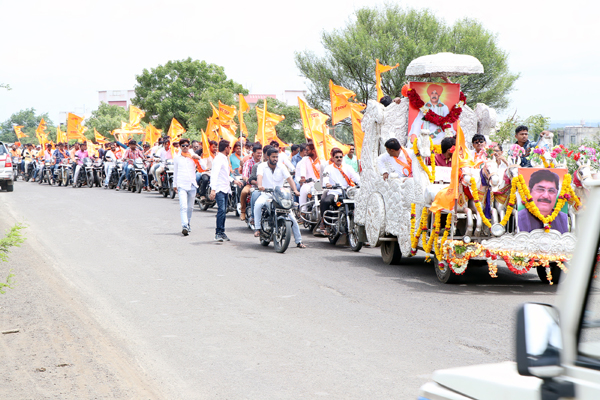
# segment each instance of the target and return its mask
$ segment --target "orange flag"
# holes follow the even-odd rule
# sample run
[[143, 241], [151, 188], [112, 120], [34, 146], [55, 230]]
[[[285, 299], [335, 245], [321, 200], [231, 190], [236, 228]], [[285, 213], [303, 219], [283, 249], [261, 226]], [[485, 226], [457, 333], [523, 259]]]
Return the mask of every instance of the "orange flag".
[[383, 92], [381, 88], [381, 73], [397, 68], [400, 64], [398, 63], [394, 66], [389, 66], [381, 64], [380, 64], [378, 59], [376, 59], [376, 81], [377, 97], [377, 101], [378, 101], [384, 96]]
[[466, 167], [473, 167], [475, 164], [471, 157], [465, 141], [464, 135], [459, 122], [457, 132], [455, 148], [452, 158], [451, 182], [449, 186], [443, 189], [438, 192], [430, 209], [434, 213], [442, 209], [453, 210], [455, 204], [455, 200], [458, 199], [459, 191], [460, 169]]
[[341, 86], [333, 84], [332, 80], [330, 80], [329, 83], [331, 105], [332, 115], [331, 122], [332, 126], [344, 119], [351, 116], [351, 111], [350, 107], [352, 103], [349, 102], [349, 99], [356, 96], [354, 92]]
[[208, 135], [203, 131], [201, 131], [202, 135], [202, 150], [203, 148], [202, 158], [208, 158], [212, 155], [210, 151], [210, 145]]
[[97, 146], [93, 144], [94, 143], [88, 140], [87, 141], [87, 146], [88, 154], [92, 157], [98, 156], [98, 150]]
[[211, 117], [207, 119], [206, 135], [209, 140], [219, 141], [219, 123], [217, 118]]
[[14, 128], [16, 135], [18, 139], [26, 137], [29, 137], [24, 133], [22, 132], [22, 128], [24, 128], [24, 126], [15, 126], [12, 128]]
[[233, 120], [234, 116], [237, 114], [235, 106], [229, 106], [224, 104], [220, 101], [218, 102], [219, 106], [218, 112], [219, 114], [219, 119], [222, 124], [225, 124], [232, 120]]
[[138, 108], [132, 105], [130, 105], [130, 119], [129, 124], [126, 125], [125, 129], [132, 130], [137, 129], [141, 129], [140, 123], [142, 118], [145, 116], [145, 112]]
[[148, 124], [145, 131], [144, 141], [150, 144], [150, 146], [153, 146], [156, 141], [160, 138], [160, 134], [161, 130], [159, 130], [152, 125], [153, 124]]
[[47, 125], [43, 118], [42, 118], [37, 128], [36, 129], [36, 134], [39, 135], [47, 136], [47, 133], [44, 131], [47, 129]]
[[60, 126], [57, 126], [57, 132], [56, 139], [57, 143], [65, 143], [67, 142], [67, 138], [66, 133], [61, 131]]
[[110, 142], [95, 129], [97, 128], [94, 128], [94, 133], [95, 141], [100, 144], [105, 144]]
[[249, 106], [244, 97], [241, 93], [238, 95], [239, 103], [239, 111], [238, 118], [240, 126], [240, 131], [248, 135], [248, 132], [245, 124], [243, 120], [243, 113], [249, 111]]
[[319, 158], [326, 160], [330, 158], [326, 154], [327, 152], [326, 147], [331, 148], [326, 140], [327, 132], [326, 122], [330, 117], [316, 109], [308, 107], [306, 103], [302, 99], [298, 98], [301, 116], [305, 137], [312, 140]]
[[174, 139], [179, 140], [182, 134], [186, 132], [185, 128], [174, 118], [173, 118], [168, 132], [168, 136], [172, 139]]
[[67, 139], [69, 140], [73, 139], [78, 140], [87, 140], [83, 133], [87, 130], [81, 124], [83, 118], [71, 113], [68, 113], [67, 126]]
[[360, 160], [361, 156], [362, 146], [364, 138], [364, 132], [361, 125], [363, 114], [361, 113], [359, 108], [355, 107], [354, 104], [351, 107], [351, 115], [353, 131], [355, 150], [356, 157]]
[[267, 103], [265, 98], [264, 102], [263, 109], [256, 107], [255, 109], [257, 114], [258, 128], [256, 138], [263, 146], [268, 144], [274, 140], [279, 142], [281, 146], [285, 147], [289, 146], [277, 137], [275, 126], [280, 122], [284, 120], [285, 116], [267, 112]]

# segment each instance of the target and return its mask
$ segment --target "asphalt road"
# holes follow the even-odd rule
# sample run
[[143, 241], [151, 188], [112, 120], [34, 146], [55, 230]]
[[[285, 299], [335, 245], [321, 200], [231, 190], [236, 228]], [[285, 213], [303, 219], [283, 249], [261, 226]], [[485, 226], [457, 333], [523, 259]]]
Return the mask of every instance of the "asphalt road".
[[513, 359], [514, 318], [517, 306], [526, 301], [553, 302], [556, 289], [540, 282], [534, 271], [519, 277], [500, 267], [497, 279], [490, 278], [485, 268], [468, 270], [462, 284], [444, 286], [437, 281], [432, 266], [421, 257], [406, 258], [400, 266], [383, 265], [378, 249], [364, 248], [359, 254], [303, 232], [308, 249], [289, 248], [283, 255], [261, 246], [244, 224], [230, 213], [225, 228], [232, 242], [213, 243], [216, 209], [194, 212], [190, 237], [181, 236], [178, 202], [152, 193], [135, 194], [93, 188], [76, 189], [17, 182], [13, 193], [0, 192], [0, 218], [5, 223], [16, 220], [29, 224], [27, 235], [40, 243], [38, 250], [55, 261], [47, 266], [83, 304], [126, 356], [134, 358], [169, 399], [292, 399], [324, 397], [350, 399], [415, 399], [419, 386], [428, 380], [435, 369]]

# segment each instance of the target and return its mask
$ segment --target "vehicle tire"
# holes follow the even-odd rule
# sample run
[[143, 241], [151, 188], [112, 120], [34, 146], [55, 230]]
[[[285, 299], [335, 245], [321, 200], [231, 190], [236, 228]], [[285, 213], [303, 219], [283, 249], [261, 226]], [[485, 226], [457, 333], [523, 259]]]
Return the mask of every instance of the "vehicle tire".
[[270, 241], [269, 240], [261, 239], [260, 238], [260, 243], [261, 245], [266, 247], [269, 246]]
[[292, 222], [288, 220], [278, 219], [276, 222], [275, 232], [274, 239], [274, 248], [277, 253], [284, 253], [288, 248], [291, 237], [292, 226]]
[[175, 199], [174, 198], [176, 194], [173, 188], [171, 186], [169, 190], [169, 195], [171, 199]]
[[335, 245], [337, 242], [340, 236], [339, 231], [338, 233], [332, 234], [329, 235], [328, 238], [330, 244]]
[[[559, 284], [562, 271], [559, 266], [555, 263], [550, 263], [550, 268], [552, 276], [552, 283], [555, 284]], [[539, 266], [535, 268], [540, 279], [543, 283], [549, 284], [546, 273], [545, 268], [546, 267], [540, 266]]]
[[87, 178], [87, 185], [89, 188], [93, 188], [94, 183], [94, 179], [92, 173], [88, 173], [86, 174]]
[[350, 227], [348, 228], [348, 232], [347, 236], [348, 238], [348, 242], [352, 251], [356, 252], [360, 251], [363, 245], [363, 243], [358, 240], [359, 235], [358, 230], [358, 225], [354, 224], [354, 219], [352, 213], [350, 216]]
[[67, 173], [63, 173], [62, 176], [62, 186], [66, 187], [68, 182], [68, 175]]
[[209, 207], [209, 203], [205, 200], [202, 204], [202, 202], [199, 202], [199, 206], [202, 211], [207, 211]]
[[136, 179], [136, 189], [137, 193], [141, 193], [143, 186], [142, 176], [137, 176]]
[[41, 172], [39, 179], [37, 183], [40, 184], [42, 184], [45, 180], [46, 175], [46, 171], [42, 170], [42, 174]]
[[400, 261], [402, 257], [402, 254], [397, 241], [381, 241], [381, 255], [384, 263], [390, 265], [396, 265], [400, 264]]
[[9, 192], [13, 192], [14, 190], [14, 184], [7, 184], [6, 187], [6, 191]]
[[438, 279], [441, 283], [447, 284], [451, 284], [456, 283], [460, 280], [460, 276], [455, 274], [445, 262], [443, 271], [439, 267], [439, 263], [436, 257], [434, 255], [432, 258], [432, 263], [434, 266], [436, 275]]

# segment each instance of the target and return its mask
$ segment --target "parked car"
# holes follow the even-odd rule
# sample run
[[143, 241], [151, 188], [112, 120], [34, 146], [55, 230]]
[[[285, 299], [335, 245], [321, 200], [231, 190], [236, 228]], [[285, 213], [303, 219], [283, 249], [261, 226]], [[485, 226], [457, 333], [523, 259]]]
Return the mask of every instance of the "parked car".
[[581, 214], [576, 250], [568, 265], [569, 273], [562, 275], [556, 306], [534, 303], [526, 303], [518, 310], [516, 337], [516, 362], [472, 366], [435, 371], [433, 375], [434, 382], [427, 383], [420, 388], [419, 400], [517, 399], [524, 400], [552, 400], [576, 398], [582, 400], [600, 399], [600, 275], [600, 258], [599, 254], [600, 240], [600, 209], [597, 205], [600, 200], [600, 181], [589, 182], [590, 190], [587, 207]]
[[10, 192], [14, 191], [14, 180], [15, 180], [12, 161], [8, 147], [2, 142], [0, 142], [0, 190], [6, 190]]

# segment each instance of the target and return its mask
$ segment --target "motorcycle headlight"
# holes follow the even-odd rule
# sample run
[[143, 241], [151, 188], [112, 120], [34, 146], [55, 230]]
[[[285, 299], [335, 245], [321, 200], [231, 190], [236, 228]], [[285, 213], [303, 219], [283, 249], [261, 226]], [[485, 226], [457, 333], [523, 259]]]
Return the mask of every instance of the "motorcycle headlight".
[[290, 199], [282, 199], [281, 202], [281, 206], [286, 209], [288, 209], [292, 207], [293, 201]]
[[356, 192], [356, 188], [352, 187], [350, 188], [348, 188], [346, 192], [346, 195], [348, 199], [353, 200], [355, 198]]

